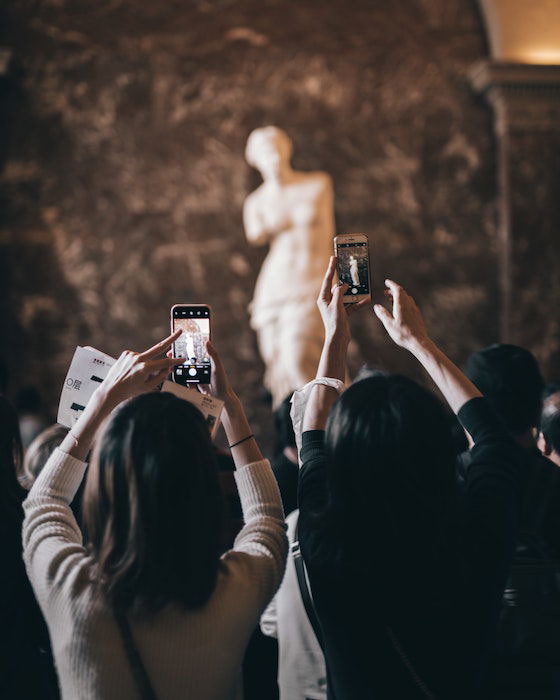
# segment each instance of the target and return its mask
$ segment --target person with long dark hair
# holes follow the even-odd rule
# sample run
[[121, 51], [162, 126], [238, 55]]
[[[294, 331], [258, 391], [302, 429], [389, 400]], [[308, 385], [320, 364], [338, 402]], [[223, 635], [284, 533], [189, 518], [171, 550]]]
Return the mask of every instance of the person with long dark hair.
[[419, 700], [423, 698], [454, 700], [478, 696], [498, 616], [502, 591], [513, 549], [522, 480], [526, 467], [523, 454], [475, 387], [429, 338], [420, 311], [405, 290], [389, 279], [386, 283], [393, 302], [393, 314], [378, 304], [373, 309], [396, 344], [412, 353], [428, 372], [474, 441], [472, 460], [463, 497], [455, 480], [455, 448], [447, 417], [441, 402], [430, 392], [404, 376], [377, 373], [343, 390], [350, 330], [343, 298], [347, 285], [331, 288], [336, 263], [332, 258], [318, 302], [327, 334], [316, 380], [301, 393], [309, 397], [304, 415], [299, 492], [299, 537], [325, 646], [329, 699]]
[[[178, 336], [180, 331], [143, 353], [124, 352], [89, 402], [83, 414], [40, 473], [25, 502], [24, 555], [30, 579], [48, 624], [63, 697], [70, 699], [196, 698], [200, 700], [235, 697], [244, 650], [260, 615], [281, 581], [286, 555], [286, 541], [280, 496], [268, 463], [262, 456], [214, 347], [207, 344], [212, 363], [212, 392], [225, 401], [223, 422], [237, 469], [236, 475], [245, 521], [232, 549], [221, 556], [222, 504], [214, 451], [203, 415], [192, 405], [168, 393], [152, 392], [174, 365], [184, 360], [159, 357]], [[85, 546], [69, 505], [87, 469], [83, 461], [98, 430], [82, 504]]]

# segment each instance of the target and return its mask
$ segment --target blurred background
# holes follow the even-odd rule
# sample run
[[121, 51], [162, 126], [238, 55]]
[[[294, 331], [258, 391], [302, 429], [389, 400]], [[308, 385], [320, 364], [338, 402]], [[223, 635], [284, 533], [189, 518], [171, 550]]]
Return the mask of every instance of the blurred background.
[[[261, 181], [243, 157], [250, 130], [271, 123], [284, 129], [294, 141], [294, 168], [327, 171], [334, 180], [337, 232], [364, 232], [370, 237], [372, 274], [378, 283], [389, 275], [409, 288], [423, 309], [432, 335], [459, 364], [474, 350], [499, 340], [520, 343], [535, 353], [548, 380], [560, 379], [560, 4], [555, 0], [401, 0], [397, 4], [379, 0], [134, 0], [4, 0], [0, 13], [0, 352], [10, 398], [35, 386], [45, 411], [55, 415], [62, 383], [76, 345], [91, 345], [115, 357], [123, 348], [142, 349], [168, 333], [170, 305], [180, 302], [209, 303], [213, 310], [213, 336], [264, 445], [271, 444], [270, 406], [262, 389], [263, 367], [246, 311], [266, 249], [251, 249], [245, 239], [241, 215], [243, 200]], [[354, 319], [353, 371], [365, 362], [415, 374], [416, 367], [386, 339], [376, 319], [366, 313]]]

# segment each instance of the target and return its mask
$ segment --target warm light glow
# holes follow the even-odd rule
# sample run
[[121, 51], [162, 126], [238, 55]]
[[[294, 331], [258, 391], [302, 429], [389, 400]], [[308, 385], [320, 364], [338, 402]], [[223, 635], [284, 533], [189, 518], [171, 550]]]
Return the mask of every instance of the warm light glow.
[[539, 64], [560, 64], [560, 0], [480, 0], [483, 13], [486, 22], [492, 56], [496, 60], [509, 62]]
[[546, 64], [555, 65], [560, 64], [560, 49], [544, 50], [539, 49], [535, 50], [526, 49], [524, 55], [523, 62], [542, 65]]

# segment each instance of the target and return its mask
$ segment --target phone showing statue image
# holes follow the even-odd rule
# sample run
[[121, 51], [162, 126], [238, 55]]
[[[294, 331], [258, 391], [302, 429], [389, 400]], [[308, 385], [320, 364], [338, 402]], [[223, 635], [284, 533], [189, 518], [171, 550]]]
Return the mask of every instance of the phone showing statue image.
[[340, 284], [348, 284], [349, 287], [344, 297], [344, 303], [355, 303], [360, 301], [371, 294], [368, 237], [364, 234], [342, 234], [336, 236], [334, 240], [335, 252], [337, 263], [337, 271]]
[[182, 333], [173, 345], [173, 357], [185, 357], [185, 363], [174, 367], [172, 378], [175, 382], [183, 385], [202, 384], [209, 384], [211, 377], [211, 365], [206, 346], [207, 341], [210, 340], [210, 327], [211, 311], [209, 306], [198, 304], [175, 304], [171, 309], [171, 327], [172, 333], [181, 328]]

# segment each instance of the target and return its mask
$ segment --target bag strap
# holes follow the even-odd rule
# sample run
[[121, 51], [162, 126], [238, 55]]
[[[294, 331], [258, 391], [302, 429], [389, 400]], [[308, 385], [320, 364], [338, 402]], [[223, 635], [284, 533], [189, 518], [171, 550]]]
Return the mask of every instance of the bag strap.
[[304, 561], [301, 552], [299, 540], [299, 513], [295, 527], [295, 535], [294, 540], [291, 545], [291, 551], [295, 567], [300, 592], [303, 604], [309, 620], [321, 649], [324, 653], [324, 648], [323, 635], [314, 605], [309, 587], [307, 573]]
[[434, 695], [421, 678], [416, 671], [410, 659], [396, 635], [392, 627], [387, 626], [386, 631], [391, 644], [408, 672], [414, 683], [428, 700], [437, 700], [436, 696]]
[[120, 611], [114, 611], [114, 617], [122, 637], [123, 644], [137, 688], [140, 693], [141, 700], [158, 700], [141, 658], [140, 654], [134, 641], [128, 621], [125, 614]]

